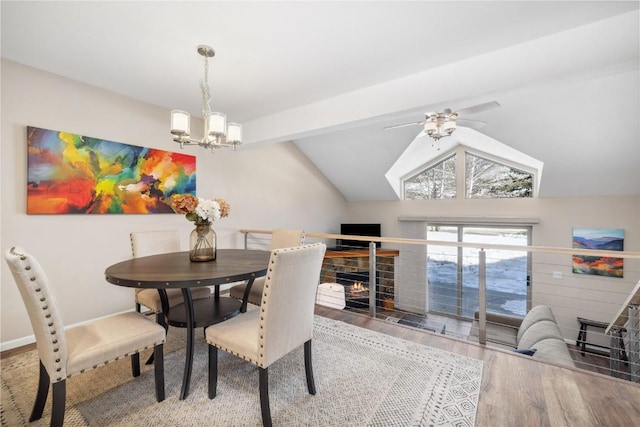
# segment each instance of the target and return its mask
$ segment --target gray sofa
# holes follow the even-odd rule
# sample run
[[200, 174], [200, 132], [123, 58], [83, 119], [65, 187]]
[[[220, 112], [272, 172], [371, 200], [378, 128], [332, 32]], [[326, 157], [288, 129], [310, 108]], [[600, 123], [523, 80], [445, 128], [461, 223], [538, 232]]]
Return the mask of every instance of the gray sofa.
[[[528, 350], [536, 350], [532, 357], [539, 360], [571, 366], [575, 365], [550, 307], [545, 305], [540, 305], [531, 309], [524, 318], [492, 313], [487, 313], [487, 341], [496, 346], [524, 353]], [[479, 335], [478, 324], [478, 312], [476, 312], [475, 319], [472, 327], [471, 336], [477, 339]]]

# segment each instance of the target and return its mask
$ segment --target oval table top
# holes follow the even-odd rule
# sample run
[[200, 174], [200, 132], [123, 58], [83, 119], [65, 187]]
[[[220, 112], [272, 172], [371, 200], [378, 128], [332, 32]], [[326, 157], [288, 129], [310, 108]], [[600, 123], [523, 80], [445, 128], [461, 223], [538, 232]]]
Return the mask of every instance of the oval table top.
[[189, 251], [170, 253], [134, 258], [111, 265], [105, 271], [105, 277], [108, 282], [120, 286], [140, 288], [187, 288], [231, 283], [265, 275], [267, 270], [270, 255], [270, 251], [235, 249], [218, 249], [216, 261], [198, 262], [189, 261]]

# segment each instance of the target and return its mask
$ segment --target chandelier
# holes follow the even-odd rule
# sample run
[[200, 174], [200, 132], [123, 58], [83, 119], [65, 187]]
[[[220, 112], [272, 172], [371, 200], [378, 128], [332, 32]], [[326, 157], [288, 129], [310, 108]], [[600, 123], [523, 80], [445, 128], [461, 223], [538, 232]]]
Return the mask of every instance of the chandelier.
[[205, 148], [209, 148], [213, 151], [216, 149], [224, 147], [230, 147], [234, 149], [242, 143], [242, 125], [238, 123], [227, 123], [225, 114], [211, 111], [210, 102], [211, 98], [210, 89], [208, 82], [208, 60], [215, 55], [215, 51], [210, 46], [200, 45], [197, 48], [198, 53], [204, 57], [204, 77], [200, 83], [202, 95], [202, 117], [204, 124], [203, 138], [199, 140], [190, 138], [190, 113], [179, 110], [173, 110], [171, 113], [171, 133], [174, 137], [173, 140], [180, 144], [180, 148], [184, 148], [184, 145], [189, 145], [196, 144]]
[[433, 113], [427, 116], [424, 125], [424, 132], [436, 141], [444, 137], [450, 136], [456, 129], [456, 119], [458, 115], [458, 112], [453, 112], [449, 109], [445, 109], [442, 113]]

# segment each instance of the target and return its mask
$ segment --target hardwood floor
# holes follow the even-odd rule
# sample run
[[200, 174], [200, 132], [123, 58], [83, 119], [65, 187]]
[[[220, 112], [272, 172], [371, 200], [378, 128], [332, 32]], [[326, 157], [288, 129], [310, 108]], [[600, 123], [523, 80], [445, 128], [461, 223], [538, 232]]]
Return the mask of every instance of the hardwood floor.
[[[477, 427], [557, 426], [580, 427], [598, 426], [617, 427], [640, 426], [640, 385], [600, 374], [539, 362], [528, 357], [497, 349], [486, 347], [456, 338], [422, 330], [348, 311], [316, 306], [316, 314], [433, 347], [485, 361], [476, 422]], [[0, 357], [4, 358], [35, 348], [35, 344], [3, 352]]]
[[343, 310], [338, 310], [316, 305], [316, 314], [433, 347], [485, 361], [476, 423], [478, 427], [517, 426], [586, 426], [628, 427], [640, 425], [640, 385], [600, 374], [539, 362], [531, 358], [441, 335]]

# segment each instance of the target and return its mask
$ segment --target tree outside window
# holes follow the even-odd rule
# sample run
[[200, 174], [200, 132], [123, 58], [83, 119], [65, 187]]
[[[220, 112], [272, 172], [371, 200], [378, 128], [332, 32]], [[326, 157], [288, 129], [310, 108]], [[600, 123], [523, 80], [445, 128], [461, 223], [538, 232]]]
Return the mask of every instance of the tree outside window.
[[[475, 155], [464, 151], [464, 165], [455, 166], [459, 160], [455, 153], [436, 163], [404, 181], [404, 200], [449, 199], [456, 199], [458, 192], [457, 187], [458, 183], [457, 170], [461, 168], [464, 172], [464, 190], [465, 197], [470, 199], [491, 198], [528, 198], [533, 197], [534, 174], [511, 166]], [[460, 192], [464, 191], [461, 187]]]
[[439, 199], [452, 199], [456, 198], [456, 156], [455, 154], [428, 168], [416, 175], [404, 181], [404, 187], [405, 199], [410, 200]]
[[496, 162], [468, 153], [465, 154], [465, 192], [467, 198], [525, 198], [532, 197], [533, 191], [533, 174]]

